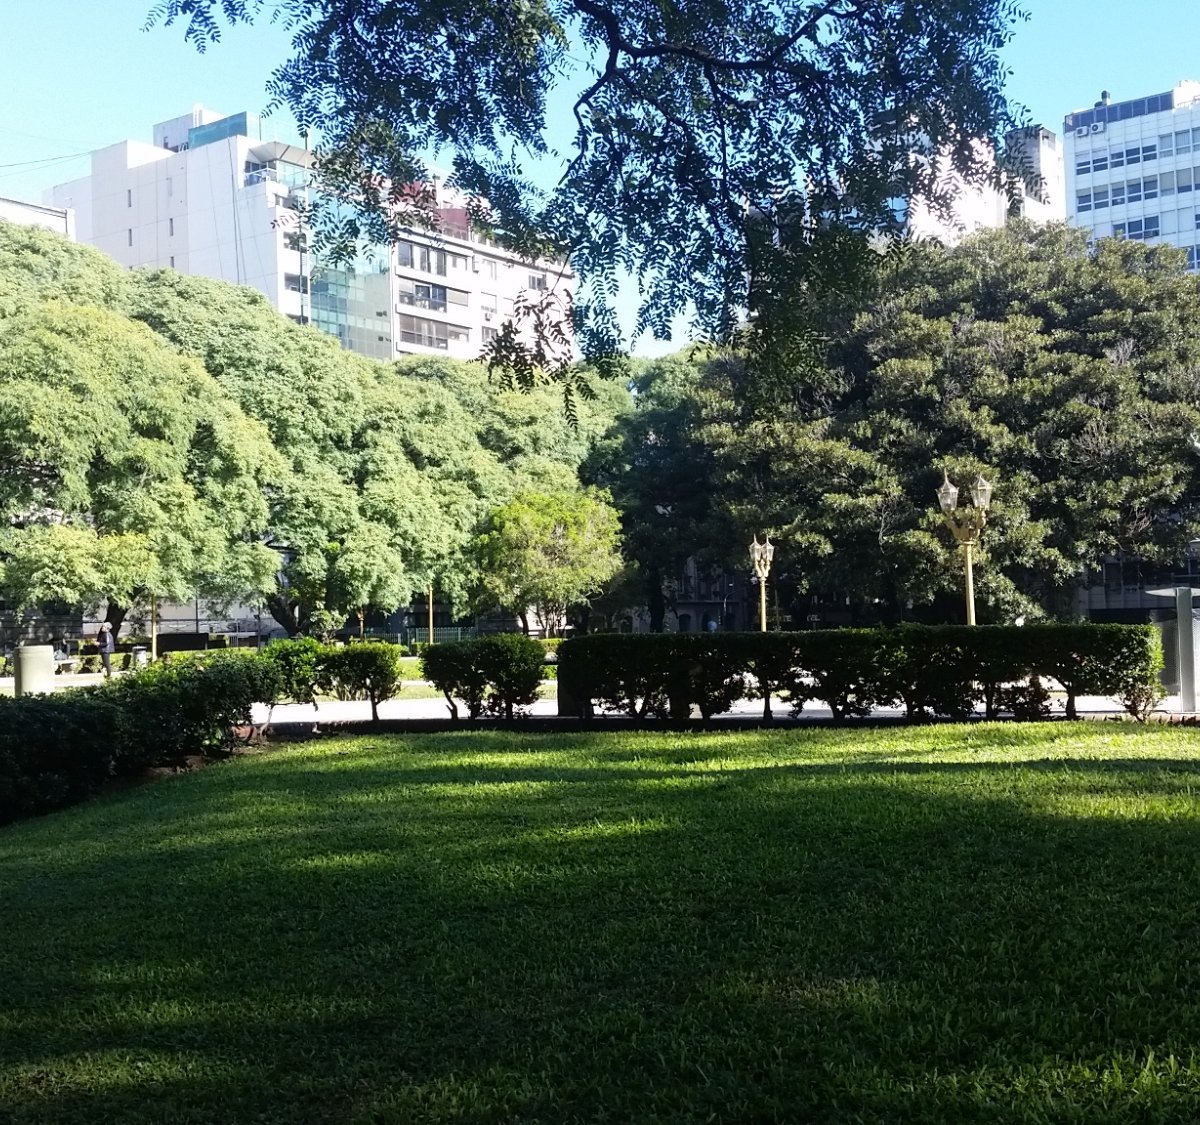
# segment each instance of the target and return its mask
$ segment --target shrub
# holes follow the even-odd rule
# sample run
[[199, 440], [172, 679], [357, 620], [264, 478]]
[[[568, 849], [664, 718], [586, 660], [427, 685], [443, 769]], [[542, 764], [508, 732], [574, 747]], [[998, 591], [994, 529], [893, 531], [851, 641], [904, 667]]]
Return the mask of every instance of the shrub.
[[875, 706], [891, 702], [896, 696], [886, 688], [887, 676], [879, 664], [879, 630], [847, 629], [795, 634], [798, 652], [792, 678], [784, 685], [793, 703], [793, 712], [799, 715], [805, 703], [811, 700], [823, 700], [830, 709], [834, 722], [839, 723], [850, 717], [863, 717]]
[[396, 645], [384, 642], [365, 642], [343, 647], [327, 647], [319, 659], [319, 686], [331, 688], [339, 699], [368, 699], [371, 705], [372, 721], [378, 722], [378, 707], [380, 703], [395, 696], [401, 685], [400, 654]]
[[298, 637], [293, 639], [271, 641], [262, 651], [265, 657], [273, 663], [278, 670], [281, 686], [280, 697], [298, 703], [316, 705], [316, 691], [321, 673], [321, 664], [326, 648], [313, 637]]
[[685, 635], [594, 635], [571, 639], [560, 647], [560, 712], [589, 716], [592, 702], [635, 716], [670, 714], [678, 720], [694, 702], [706, 717], [726, 708], [746, 689], [745, 676], [753, 676], [754, 694], [764, 699], [764, 721], [769, 721], [771, 694], [788, 694], [796, 714], [811, 700], [824, 701], [836, 722], [867, 714], [876, 706], [902, 701], [909, 719], [919, 720], [933, 715], [966, 718], [981, 699], [990, 718], [1006, 711], [1021, 719], [1044, 716], [1049, 699], [1042, 678], [1058, 679], [1067, 693], [1067, 716], [1075, 717], [1077, 695], [1088, 693], [1117, 697], [1133, 717], [1144, 717], [1162, 696], [1157, 677], [1162, 664], [1156, 634], [1151, 626], [1078, 625], [1022, 627], [907, 626], [893, 629], [852, 629], [801, 633]]
[[466, 705], [469, 720], [474, 720], [482, 713], [487, 687], [487, 676], [475, 659], [469, 641], [458, 641], [423, 647], [420, 655], [422, 676], [445, 695], [452, 720], [459, 720], [458, 699]]
[[542, 677], [544, 650], [542, 643], [521, 634], [492, 634], [465, 642], [482, 671], [488, 688], [484, 704], [487, 713], [513, 719], [515, 711], [523, 711], [535, 702]]
[[161, 663], [97, 687], [69, 690], [55, 695], [0, 699], [0, 823], [63, 806], [87, 797], [109, 778], [133, 774], [150, 765], [175, 765], [194, 755], [211, 756], [225, 752], [235, 738], [235, 728], [250, 722], [252, 704], [274, 702], [281, 684], [276, 666], [258, 654], [234, 652], [209, 655], [207, 662]]
[[519, 634], [494, 634], [473, 639], [436, 645], [425, 650], [422, 655], [422, 675], [445, 694], [453, 720], [458, 718], [457, 700], [463, 700], [472, 721], [484, 712], [510, 719], [536, 701], [543, 668], [544, 650], [540, 642]]

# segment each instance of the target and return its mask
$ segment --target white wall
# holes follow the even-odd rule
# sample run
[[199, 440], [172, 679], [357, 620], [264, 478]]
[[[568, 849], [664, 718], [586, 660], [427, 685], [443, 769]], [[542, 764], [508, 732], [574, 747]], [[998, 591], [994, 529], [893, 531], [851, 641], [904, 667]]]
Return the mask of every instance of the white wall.
[[74, 211], [68, 208], [32, 204], [0, 196], [0, 219], [18, 224], [39, 227], [54, 231], [72, 240], [76, 239], [76, 220]]

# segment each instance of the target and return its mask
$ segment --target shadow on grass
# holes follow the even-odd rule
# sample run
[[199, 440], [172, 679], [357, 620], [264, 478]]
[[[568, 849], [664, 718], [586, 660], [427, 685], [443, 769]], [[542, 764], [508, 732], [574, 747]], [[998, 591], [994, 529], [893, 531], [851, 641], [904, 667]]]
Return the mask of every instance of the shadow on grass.
[[[708, 770], [673, 764], [647, 745], [596, 755], [589, 767], [511, 759], [528, 740], [463, 741], [454, 736], [338, 754], [335, 747], [238, 763], [28, 825], [0, 840], [0, 973], [7, 991], [0, 1031], [0, 1100], [17, 1122], [810, 1121], [1185, 1121], [1199, 1113], [1200, 970], [1190, 952], [1198, 929], [1195, 762], [1167, 757], [974, 762], [792, 761]], [[494, 764], [455, 763], [455, 754], [493, 756]]]

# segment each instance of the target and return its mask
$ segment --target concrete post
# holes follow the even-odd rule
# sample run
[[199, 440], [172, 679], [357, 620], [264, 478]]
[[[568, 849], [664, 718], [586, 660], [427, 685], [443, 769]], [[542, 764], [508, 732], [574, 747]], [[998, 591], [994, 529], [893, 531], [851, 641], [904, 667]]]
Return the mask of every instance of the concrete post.
[[1176, 587], [1177, 645], [1181, 700], [1181, 710], [1185, 713], [1194, 713], [1196, 709], [1196, 682], [1195, 649], [1193, 618], [1193, 593], [1190, 587]]

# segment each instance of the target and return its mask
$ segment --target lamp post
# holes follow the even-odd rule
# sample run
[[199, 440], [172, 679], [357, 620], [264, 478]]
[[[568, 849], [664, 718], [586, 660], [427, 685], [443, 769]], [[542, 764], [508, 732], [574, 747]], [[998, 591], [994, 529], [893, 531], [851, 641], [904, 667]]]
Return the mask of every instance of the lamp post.
[[766, 599], [766, 581], [775, 549], [766, 535], [764, 544], [759, 544], [756, 534], [750, 547], [750, 555], [755, 575], [758, 579], [760, 598], [760, 628], [762, 632], [767, 632]]
[[949, 481], [948, 474], [944, 472], [944, 483], [936, 492], [943, 518], [964, 551], [965, 563], [965, 588], [967, 624], [972, 626], [976, 625], [973, 582], [973, 551], [979, 541], [981, 532], [986, 523], [986, 516], [990, 505], [993, 486], [979, 474], [970, 489], [972, 506], [962, 511], [958, 510], [958, 489]]

